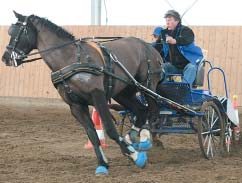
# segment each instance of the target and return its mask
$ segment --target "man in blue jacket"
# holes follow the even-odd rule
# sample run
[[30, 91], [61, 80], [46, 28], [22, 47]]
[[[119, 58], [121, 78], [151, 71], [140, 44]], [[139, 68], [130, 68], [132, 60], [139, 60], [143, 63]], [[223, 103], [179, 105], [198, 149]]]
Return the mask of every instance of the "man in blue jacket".
[[191, 87], [196, 77], [197, 65], [202, 60], [203, 56], [201, 48], [195, 46], [194, 41], [194, 34], [192, 30], [188, 27], [181, 24], [181, 18], [178, 12], [174, 10], [170, 10], [165, 14], [166, 24], [167, 28], [162, 31], [161, 38], [164, 42], [163, 47], [163, 58], [165, 63], [164, 68], [166, 74], [183, 74], [183, 80], [189, 83]]

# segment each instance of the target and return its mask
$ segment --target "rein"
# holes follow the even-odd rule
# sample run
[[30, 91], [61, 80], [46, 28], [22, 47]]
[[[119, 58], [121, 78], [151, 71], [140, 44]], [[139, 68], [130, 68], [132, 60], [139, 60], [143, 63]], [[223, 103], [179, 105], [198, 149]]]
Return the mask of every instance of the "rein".
[[[38, 51], [28, 54], [21, 55], [18, 59], [24, 59], [30, 56], [36, 55], [38, 54], [45, 53], [58, 49], [62, 48], [75, 43], [79, 41], [82, 42], [82, 41], [86, 41], [91, 40], [95, 42], [94, 40], [97, 39], [105, 39], [107, 40], [99, 41], [97, 42], [105, 42], [114, 41], [119, 39], [123, 37], [84, 37], [86, 38], [78, 39], [74, 40], [60, 45], [58, 45], [54, 47], [49, 48], [44, 50]], [[20, 61], [23, 63], [25, 63], [32, 62], [38, 60], [43, 59], [40, 57], [37, 58], [25, 60]]]
[[[31, 56], [43, 53], [46, 53], [57, 49], [62, 48], [77, 42], [82, 40], [78, 39], [77, 39], [66, 43], [64, 43], [64, 44], [49, 48], [50, 49], [43, 50], [28, 54], [24, 55], [22, 55], [18, 58], [21, 59], [23, 58], [23, 59], [28, 57]], [[40, 57], [38, 58], [37, 58], [26, 60], [22, 60], [22, 63], [26, 63], [31, 62], [33, 61], [43, 59]]]

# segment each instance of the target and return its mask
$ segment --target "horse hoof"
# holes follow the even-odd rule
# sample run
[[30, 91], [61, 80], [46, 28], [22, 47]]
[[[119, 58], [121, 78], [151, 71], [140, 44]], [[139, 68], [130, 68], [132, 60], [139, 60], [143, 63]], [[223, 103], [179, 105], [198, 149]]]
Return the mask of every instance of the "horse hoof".
[[98, 167], [95, 172], [95, 175], [99, 176], [100, 175], [108, 175], [108, 169], [104, 166], [98, 166]]
[[140, 151], [147, 151], [151, 149], [152, 147], [152, 142], [151, 144], [150, 140], [145, 140], [147, 141], [137, 143], [133, 143], [132, 145], [135, 150]]
[[136, 166], [141, 167], [139, 168], [144, 168], [146, 164], [147, 160], [147, 156], [145, 152], [139, 152], [138, 155], [138, 157], [136, 161], [135, 162]]

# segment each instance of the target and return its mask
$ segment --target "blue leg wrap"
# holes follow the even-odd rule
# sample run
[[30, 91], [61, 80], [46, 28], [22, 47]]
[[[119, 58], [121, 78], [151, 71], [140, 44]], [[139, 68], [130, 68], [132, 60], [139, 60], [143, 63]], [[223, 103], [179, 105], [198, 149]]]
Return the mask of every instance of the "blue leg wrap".
[[96, 175], [108, 175], [108, 169], [104, 166], [98, 166], [98, 167], [95, 172]]
[[141, 168], [145, 167], [147, 160], [147, 156], [145, 152], [139, 152], [138, 155], [138, 157], [136, 161], [135, 162], [136, 165]]
[[152, 148], [152, 144], [150, 140], [148, 140], [146, 141], [137, 143], [133, 143], [132, 146], [133, 146], [135, 150], [142, 151], [146, 151]]
[[146, 140], [148, 141], [140, 142], [139, 145], [139, 150], [144, 151], [146, 151], [152, 148], [152, 144], [150, 140]]
[[139, 150], [139, 144], [140, 143], [136, 142], [131, 144], [132, 146], [135, 150]]

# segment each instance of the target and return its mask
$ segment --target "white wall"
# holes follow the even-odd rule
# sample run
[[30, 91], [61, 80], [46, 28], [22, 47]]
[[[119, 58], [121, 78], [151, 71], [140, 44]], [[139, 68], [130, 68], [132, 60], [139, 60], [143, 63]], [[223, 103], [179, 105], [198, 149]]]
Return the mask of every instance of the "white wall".
[[[33, 14], [50, 19], [50, 20], [59, 25], [90, 25], [91, 21], [91, 0], [43, 0], [39, 1], [35, 0], [5, 0], [0, 7], [0, 25], [9, 25], [15, 21], [12, 10], [16, 10], [20, 13], [27, 15]], [[177, 10], [182, 14], [195, 0], [106, 0], [108, 19], [108, 25], [164, 25], [164, 13], [169, 9], [173, 9], [169, 6], [168, 1]], [[193, 25], [242, 25], [242, 0], [197, 0], [197, 2], [191, 10], [184, 16], [184, 24]], [[105, 25], [106, 15], [103, 2], [102, 5], [102, 24]]]

